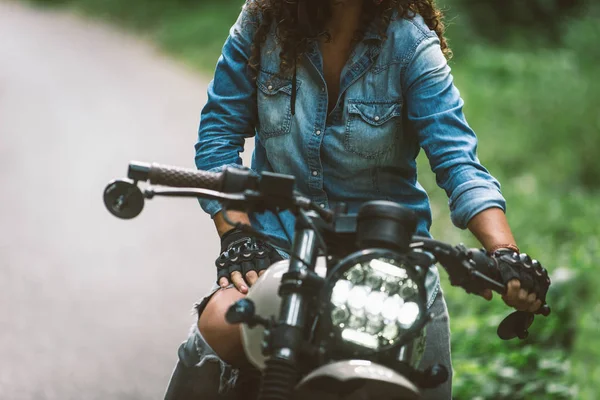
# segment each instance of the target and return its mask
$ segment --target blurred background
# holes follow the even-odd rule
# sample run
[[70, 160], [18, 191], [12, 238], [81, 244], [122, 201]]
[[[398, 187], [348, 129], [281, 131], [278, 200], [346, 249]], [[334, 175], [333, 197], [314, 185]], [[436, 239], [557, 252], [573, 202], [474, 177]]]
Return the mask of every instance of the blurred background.
[[[130, 222], [117, 221], [102, 208], [101, 193], [108, 180], [123, 176], [130, 158], [191, 166], [198, 119], [209, 80], [223, 42], [240, 9], [242, 0], [1, 0], [0, 5], [0, 241], [0, 399], [122, 399], [161, 398], [180, 344], [194, 318], [187, 312], [213, 280], [212, 260], [218, 246], [211, 223], [194, 201], [152, 201], [140, 218]], [[455, 80], [466, 102], [466, 116], [480, 138], [479, 158], [502, 183], [510, 222], [521, 248], [540, 260], [552, 273], [553, 285], [548, 299], [554, 314], [536, 320], [526, 341], [501, 342], [494, 331], [508, 311], [498, 297], [490, 303], [472, 298], [444, 283], [451, 315], [455, 399], [595, 399], [600, 383], [600, 223], [600, 43], [600, 6], [581, 0], [437, 0], [446, 12]], [[433, 233], [438, 239], [476, 245], [471, 236], [451, 226], [445, 194], [437, 187], [425, 159], [421, 159], [420, 179], [431, 195], [435, 219]]]

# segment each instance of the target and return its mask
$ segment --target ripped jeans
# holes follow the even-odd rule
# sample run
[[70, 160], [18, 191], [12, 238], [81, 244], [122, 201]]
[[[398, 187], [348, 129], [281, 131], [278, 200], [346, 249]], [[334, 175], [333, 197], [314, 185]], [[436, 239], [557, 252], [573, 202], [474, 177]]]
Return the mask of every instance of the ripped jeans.
[[[237, 394], [234, 389], [238, 378], [239, 371], [233, 368], [218, 357], [214, 351], [203, 338], [195, 323], [186, 341], [181, 344], [178, 353], [179, 359], [174, 370], [164, 400], [237, 400]], [[427, 333], [425, 349], [419, 368], [424, 369], [436, 363], [440, 363], [448, 368], [449, 378], [447, 382], [437, 388], [422, 391], [424, 400], [451, 400], [452, 378], [449, 319], [446, 303], [444, 299], [441, 288], [435, 298], [429, 310], [437, 317], [427, 325]], [[198, 306], [198, 312], [201, 313], [208, 300], [218, 289], [218, 285]]]

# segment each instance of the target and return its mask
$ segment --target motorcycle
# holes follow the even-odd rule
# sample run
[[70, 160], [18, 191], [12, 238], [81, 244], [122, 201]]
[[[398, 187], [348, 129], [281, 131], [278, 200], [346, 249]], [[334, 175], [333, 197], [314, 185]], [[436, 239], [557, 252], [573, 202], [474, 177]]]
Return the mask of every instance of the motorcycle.
[[[329, 397], [340, 399], [419, 399], [421, 389], [437, 387], [448, 379], [447, 366], [435, 364], [423, 371], [417, 369], [423, 347], [427, 324], [435, 316], [428, 312], [425, 278], [429, 269], [438, 263], [447, 271], [451, 285], [461, 287], [469, 293], [479, 293], [488, 288], [502, 294], [506, 292], [495, 260], [482, 249], [470, 249], [462, 245], [454, 246], [426, 237], [415, 236], [416, 218], [410, 210], [390, 201], [367, 201], [356, 214], [350, 214], [344, 204], [338, 204], [334, 210], [324, 209], [296, 191], [294, 177], [268, 172], [258, 174], [247, 169], [228, 168], [218, 173], [152, 164], [131, 162], [128, 171], [128, 178], [110, 182], [104, 192], [104, 202], [110, 213], [119, 218], [130, 219], [140, 214], [146, 200], [159, 196], [204, 198], [220, 201], [225, 209], [252, 212], [278, 212], [289, 209], [296, 217], [295, 232], [291, 249], [285, 248], [291, 259], [273, 263], [250, 289], [247, 297], [230, 306], [225, 319], [232, 324], [242, 324], [242, 340], [247, 359], [262, 373], [258, 400], [321, 399]], [[517, 311], [508, 316], [499, 326], [497, 332], [501, 339], [526, 338], [534, 317], [533, 313]], [[247, 230], [266, 241], [272, 240], [247, 226], [237, 224], [238, 228]], [[544, 303], [536, 314], [550, 315], [550, 308]], [[150, 182], [142, 191], [139, 182]]]

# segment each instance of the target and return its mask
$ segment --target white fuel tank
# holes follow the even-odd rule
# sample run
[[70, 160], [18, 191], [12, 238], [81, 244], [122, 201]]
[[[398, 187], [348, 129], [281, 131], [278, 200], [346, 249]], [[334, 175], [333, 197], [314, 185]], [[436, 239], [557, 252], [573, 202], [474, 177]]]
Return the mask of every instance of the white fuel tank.
[[[274, 317], [278, 318], [281, 301], [278, 292], [282, 277], [289, 269], [289, 260], [283, 260], [272, 265], [266, 271], [249, 290], [247, 298], [253, 301], [255, 305], [256, 315], [266, 318]], [[265, 367], [266, 357], [262, 354], [261, 345], [264, 333], [264, 327], [258, 325], [252, 328], [243, 323], [242, 328], [242, 338], [244, 349], [249, 361], [262, 371]], [[326, 259], [323, 257], [318, 257], [315, 272], [322, 277], [326, 277]]]

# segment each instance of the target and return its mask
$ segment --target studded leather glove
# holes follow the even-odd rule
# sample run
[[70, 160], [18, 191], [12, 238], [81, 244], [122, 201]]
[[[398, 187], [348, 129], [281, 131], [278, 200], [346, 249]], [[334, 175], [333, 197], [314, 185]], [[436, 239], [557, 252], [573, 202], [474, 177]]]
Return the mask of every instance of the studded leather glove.
[[548, 273], [537, 260], [533, 259], [525, 253], [520, 254], [510, 249], [501, 249], [494, 251], [491, 255], [498, 261], [498, 267], [504, 284], [508, 284], [511, 280], [516, 279], [521, 282], [521, 288], [530, 293], [535, 293], [536, 296], [544, 305], [549, 287], [551, 283]]
[[223, 277], [230, 279], [231, 274], [237, 271], [241, 273], [244, 278], [249, 271], [255, 271], [258, 273], [266, 269], [275, 262], [283, 259], [275, 249], [267, 243], [239, 229], [234, 229], [222, 235], [221, 242], [221, 253], [215, 262], [217, 269], [217, 282]]

